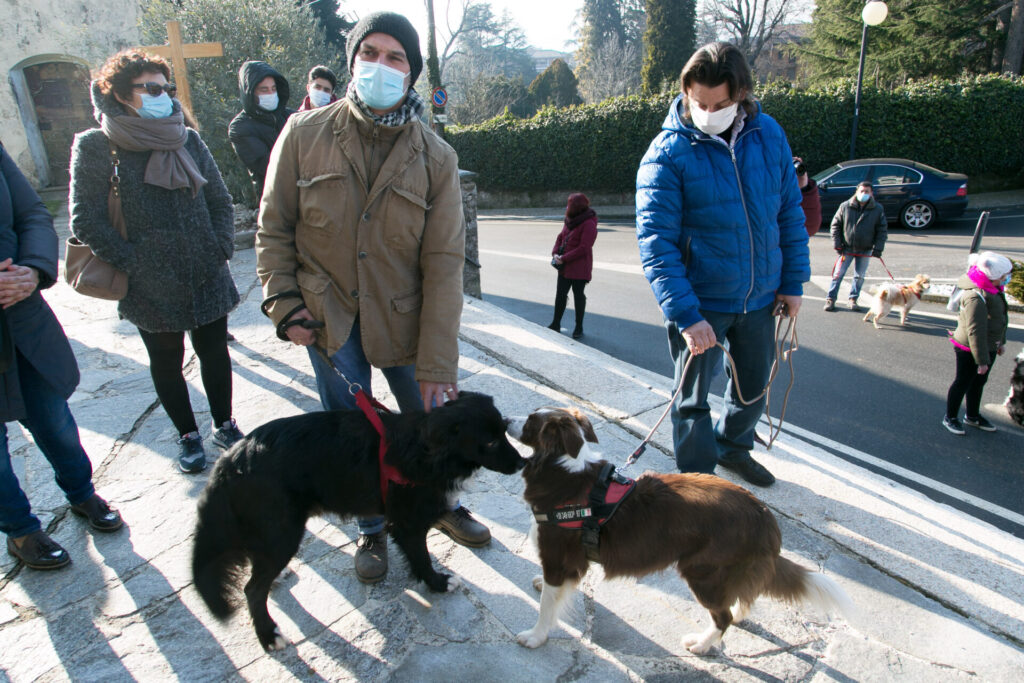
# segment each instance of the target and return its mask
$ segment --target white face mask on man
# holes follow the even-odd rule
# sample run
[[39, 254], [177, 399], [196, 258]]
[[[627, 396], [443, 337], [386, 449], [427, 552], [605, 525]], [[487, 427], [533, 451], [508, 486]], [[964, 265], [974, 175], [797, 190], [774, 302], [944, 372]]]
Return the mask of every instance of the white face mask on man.
[[711, 135], [718, 135], [732, 126], [738, 110], [738, 103], [734, 103], [728, 106], [713, 112], [702, 109], [692, 102], [688, 105], [690, 116], [695, 126], [704, 133]]

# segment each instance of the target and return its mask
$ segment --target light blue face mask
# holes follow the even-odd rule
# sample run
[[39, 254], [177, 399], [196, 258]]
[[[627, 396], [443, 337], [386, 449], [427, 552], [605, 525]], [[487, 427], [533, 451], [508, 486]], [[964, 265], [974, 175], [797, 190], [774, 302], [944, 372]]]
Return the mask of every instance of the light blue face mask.
[[275, 111], [279, 105], [279, 98], [276, 92], [275, 93], [260, 95], [258, 97], [258, 107], [266, 111]]
[[865, 193], [859, 193], [855, 196], [860, 203], [867, 203], [870, 198], [871, 198], [871, 194]]
[[364, 103], [372, 109], [383, 110], [390, 109], [402, 101], [406, 94], [405, 79], [407, 74], [377, 62], [367, 62], [357, 59], [355, 63], [354, 76], [357, 93]]
[[156, 96], [154, 96], [144, 93], [140, 95], [142, 102], [142, 106], [136, 110], [140, 117], [148, 119], [157, 119], [169, 117], [173, 110], [173, 102], [166, 92]]
[[332, 94], [321, 90], [313, 89], [308, 91], [308, 95], [313, 106], [318, 108], [326, 105], [330, 103]]

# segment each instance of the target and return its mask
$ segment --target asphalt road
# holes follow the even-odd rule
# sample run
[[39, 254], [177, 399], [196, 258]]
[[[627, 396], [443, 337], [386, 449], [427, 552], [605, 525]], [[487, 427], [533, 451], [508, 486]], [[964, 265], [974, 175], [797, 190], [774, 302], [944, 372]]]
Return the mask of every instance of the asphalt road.
[[[787, 406], [786, 421], [794, 431], [844, 458], [870, 468], [1024, 538], [1024, 431], [1011, 422], [1002, 407], [1014, 358], [1024, 346], [1024, 314], [1011, 314], [1007, 354], [997, 361], [983, 397], [983, 413], [1000, 428], [994, 435], [971, 430], [964, 438], [951, 435], [941, 425], [946, 392], [954, 373], [953, 354], [946, 333], [955, 327], [955, 317], [940, 304], [921, 302], [910, 314], [907, 328], [900, 328], [895, 312], [877, 330], [844, 308], [829, 314], [821, 309], [835, 255], [827, 231], [811, 238], [812, 282], [807, 285], [798, 327], [800, 350], [794, 355], [795, 385]], [[661, 314], [640, 268], [632, 220], [610, 219], [600, 223], [593, 280], [587, 287], [588, 306], [582, 341], [617, 358], [669, 377], [673, 374]], [[556, 274], [549, 264], [551, 246], [561, 226], [561, 220], [480, 219], [480, 256], [484, 299], [539, 325], [550, 324]], [[883, 258], [897, 280], [907, 281], [919, 272], [929, 273], [936, 284], [951, 283], [963, 272], [977, 216], [973, 214], [921, 233], [892, 229]], [[982, 246], [1024, 261], [1024, 211], [993, 212]], [[877, 260], [869, 267], [866, 287], [889, 278]], [[777, 416], [788, 374], [780, 374], [771, 412]], [[572, 295], [561, 325], [565, 334], [573, 328]], [[852, 271], [840, 292], [840, 304], [844, 304]], [[715, 390], [720, 394], [725, 383], [720, 380]], [[869, 302], [865, 291], [860, 304]]]

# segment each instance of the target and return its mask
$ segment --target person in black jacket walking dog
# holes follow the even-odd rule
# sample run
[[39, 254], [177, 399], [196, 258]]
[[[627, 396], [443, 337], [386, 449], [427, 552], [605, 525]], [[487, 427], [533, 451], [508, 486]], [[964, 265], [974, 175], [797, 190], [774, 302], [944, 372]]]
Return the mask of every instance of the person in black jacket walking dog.
[[883, 207], [874, 200], [871, 182], [864, 181], [859, 184], [853, 197], [839, 206], [831, 224], [831, 233], [835, 251], [840, 255], [833, 269], [833, 278], [827, 294], [824, 311], [834, 311], [840, 285], [851, 263], [854, 263], [855, 273], [849, 295], [848, 308], [853, 311], [860, 311], [857, 301], [871, 257], [881, 257], [887, 236], [887, 223]]
[[271, 151], [277, 138], [287, 119], [295, 111], [287, 108], [290, 91], [288, 81], [267, 63], [260, 61], [247, 61], [239, 68], [239, 87], [243, 108], [230, 123], [228, 130], [229, 139], [237, 155], [249, 172], [254, 188], [257, 206], [261, 198]]
[[54, 469], [55, 478], [75, 514], [86, 518], [94, 530], [112, 532], [124, 526], [120, 515], [96, 494], [92, 481], [92, 465], [81, 444], [77, 425], [66, 402], [79, 382], [79, 369], [66, 335], [40, 292], [56, 282], [58, 261], [58, 242], [50, 214], [11, 158], [0, 145], [0, 328], [0, 473], [0, 531], [7, 535], [7, 552], [33, 569], [55, 569], [71, 562], [69, 554], [42, 530], [40, 521], [31, 511], [31, 506], [11, 466], [6, 422], [17, 420], [31, 433], [34, 441]]

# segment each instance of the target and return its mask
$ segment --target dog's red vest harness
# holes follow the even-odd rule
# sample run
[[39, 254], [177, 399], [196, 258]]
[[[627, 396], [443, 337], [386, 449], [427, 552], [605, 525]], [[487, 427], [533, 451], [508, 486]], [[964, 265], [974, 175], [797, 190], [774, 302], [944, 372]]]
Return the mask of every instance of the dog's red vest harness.
[[379, 461], [382, 502], [386, 505], [388, 489], [391, 483], [406, 485], [412, 483], [397, 468], [385, 462], [385, 455], [389, 445], [378, 410], [390, 412], [388, 408], [376, 400], [367, 395], [361, 388], [355, 395], [356, 403], [373, 426], [379, 435], [380, 439], [378, 455]]
[[588, 560], [599, 561], [599, 539], [600, 529], [614, 514], [622, 503], [635, 488], [636, 481], [625, 476], [616, 471], [611, 463], [606, 462], [602, 468], [601, 473], [588, 494], [586, 504], [568, 503], [557, 506], [551, 510], [533, 510], [536, 522], [555, 525], [566, 529], [582, 531], [581, 538]]

